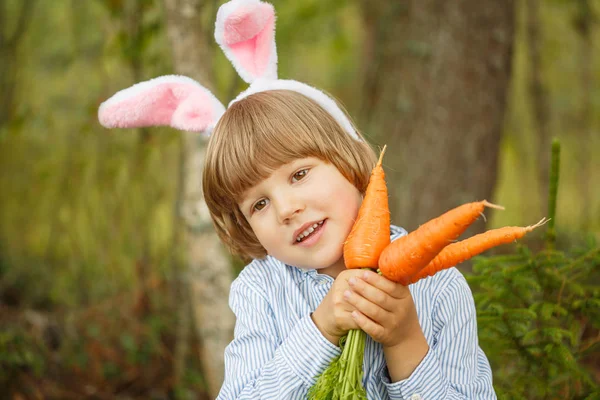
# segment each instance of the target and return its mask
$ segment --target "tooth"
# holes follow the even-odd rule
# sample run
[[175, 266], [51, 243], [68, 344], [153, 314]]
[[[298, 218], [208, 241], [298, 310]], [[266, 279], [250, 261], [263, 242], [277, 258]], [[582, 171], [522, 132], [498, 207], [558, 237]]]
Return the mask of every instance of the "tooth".
[[296, 241], [299, 242], [306, 237], [315, 231], [318, 227], [324, 223], [324, 220], [321, 221], [313, 224], [313, 225], [297, 236]]

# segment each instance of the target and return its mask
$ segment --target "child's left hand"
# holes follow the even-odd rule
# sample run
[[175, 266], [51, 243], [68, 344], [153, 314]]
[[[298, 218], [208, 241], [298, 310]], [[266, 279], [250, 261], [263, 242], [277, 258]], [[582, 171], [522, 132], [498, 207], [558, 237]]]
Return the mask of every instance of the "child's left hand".
[[350, 289], [344, 293], [345, 299], [357, 309], [352, 314], [359, 327], [375, 340], [385, 347], [393, 347], [406, 341], [423, 335], [418, 319], [414, 302], [408, 287], [402, 285], [389, 280], [374, 272], [365, 270], [358, 278], [354, 277], [349, 280]]

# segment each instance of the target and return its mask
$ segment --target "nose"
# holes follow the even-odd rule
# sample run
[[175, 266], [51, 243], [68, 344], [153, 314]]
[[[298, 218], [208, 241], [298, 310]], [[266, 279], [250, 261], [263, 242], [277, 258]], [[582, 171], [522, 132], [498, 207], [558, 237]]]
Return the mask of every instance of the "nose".
[[276, 197], [271, 199], [271, 201], [275, 207], [277, 214], [278, 219], [281, 224], [285, 224], [289, 222], [299, 213], [304, 210], [305, 206], [304, 202], [301, 197], [293, 193], [286, 192], [288, 193], [279, 193]]

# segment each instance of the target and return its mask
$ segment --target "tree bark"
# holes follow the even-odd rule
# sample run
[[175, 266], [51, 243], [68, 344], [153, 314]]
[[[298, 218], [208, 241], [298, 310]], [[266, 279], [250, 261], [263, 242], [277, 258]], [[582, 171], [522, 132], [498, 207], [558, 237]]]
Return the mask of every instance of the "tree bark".
[[[224, 373], [224, 349], [231, 339], [234, 322], [234, 317], [228, 306], [228, 294], [233, 275], [229, 260], [222, 248], [213, 228], [201, 189], [201, 180], [205, 151], [205, 146], [198, 134], [187, 132], [183, 134], [181, 165], [182, 192], [180, 214], [184, 231], [187, 263], [185, 279], [189, 284], [195, 327], [202, 345], [200, 353], [209, 394], [212, 398], [216, 397], [222, 384]], [[203, 26], [201, 16], [206, 7], [213, 7], [213, 3], [196, 0], [164, 0], [167, 18], [167, 29], [173, 53], [174, 68], [177, 73], [191, 77], [207, 87], [211, 87], [211, 79], [213, 48], [208, 39], [212, 34], [212, 25], [208, 28]]]
[[368, 136], [381, 145], [388, 144], [385, 164], [390, 189], [392, 221], [410, 230], [451, 208], [465, 202], [492, 197], [496, 180], [498, 155], [511, 69], [514, 23], [513, 0], [465, 0], [450, 2], [438, 0], [364, 1], [362, 9], [365, 30], [362, 103], [360, 121]]

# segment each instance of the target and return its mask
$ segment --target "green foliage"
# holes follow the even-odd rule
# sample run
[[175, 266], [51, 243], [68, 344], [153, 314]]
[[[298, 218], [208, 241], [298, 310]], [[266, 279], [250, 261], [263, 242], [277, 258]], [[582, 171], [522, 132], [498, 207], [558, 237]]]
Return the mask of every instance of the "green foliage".
[[363, 372], [362, 371], [366, 338], [366, 333], [361, 330], [352, 330], [340, 340], [341, 355], [332, 360], [328, 367], [319, 376], [316, 382], [310, 389], [307, 397], [312, 400], [367, 400], [366, 392], [362, 384]]
[[[512, 254], [474, 258], [473, 273], [466, 277], [473, 290], [477, 308], [480, 345], [490, 360], [494, 377], [494, 386], [500, 398], [536, 400], [557, 396], [561, 398], [590, 398], [598, 393], [599, 387], [592, 368], [598, 360], [600, 317], [600, 247], [592, 236], [583, 244], [563, 249], [555, 249], [554, 223], [548, 227], [545, 246], [540, 251], [535, 251], [524, 245], [519, 245]], [[550, 215], [555, 215], [559, 156], [559, 146], [556, 141], [553, 145], [553, 169], [550, 188]]]
[[27, 373], [31, 372], [38, 377], [45, 369], [44, 355], [40, 352], [41, 348], [35, 339], [30, 335], [16, 328], [11, 328], [6, 330], [0, 330], [0, 387], [4, 388], [8, 388], [15, 379], [22, 373]]
[[579, 251], [544, 250], [534, 253], [524, 246], [519, 246], [516, 253], [510, 257], [504, 256], [479, 257], [475, 259], [473, 275], [467, 277], [473, 288], [478, 314], [480, 344], [491, 361], [495, 386], [499, 395], [518, 396], [529, 399], [541, 399], [551, 394], [560, 394], [568, 398], [573, 395], [581, 396], [588, 395], [598, 388], [589, 365], [590, 357], [599, 348], [597, 335], [600, 324], [600, 290], [598, 286], [598, 267], [600, 263], [600, 248], [595, 244]]

